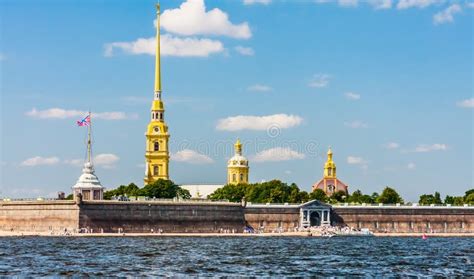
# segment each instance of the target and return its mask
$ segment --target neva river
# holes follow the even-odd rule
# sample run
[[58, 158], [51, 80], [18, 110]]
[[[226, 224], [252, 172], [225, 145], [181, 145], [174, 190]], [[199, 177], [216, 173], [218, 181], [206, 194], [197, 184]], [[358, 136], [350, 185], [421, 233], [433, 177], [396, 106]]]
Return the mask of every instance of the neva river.
[[294, 276], [360, 276], [368, 277], [431, 276], [454, 276], [463, 277], [474, 276], [474, 238], [430, 238], [424, 241], [420, 238], [362, 237], [329, 238], [331, 239], [300, 237], [116, 237], [0, 237], [0, 276], [10, 275], [27, 276], [141, 276], [271, 276], [275, 277]]

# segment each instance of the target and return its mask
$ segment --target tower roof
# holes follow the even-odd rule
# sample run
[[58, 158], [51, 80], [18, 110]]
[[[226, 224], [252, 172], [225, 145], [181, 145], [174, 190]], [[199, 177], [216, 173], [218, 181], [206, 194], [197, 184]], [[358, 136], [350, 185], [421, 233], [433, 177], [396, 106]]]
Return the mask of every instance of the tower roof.
[[156, 47], [155, 56], [156, 54], [155, 61], [155, 92], [161, 92], [161, 86], [160, 57], [160, 4], [156, 4], [157, 14], [156, 28], [157, 29], [156, 34]]

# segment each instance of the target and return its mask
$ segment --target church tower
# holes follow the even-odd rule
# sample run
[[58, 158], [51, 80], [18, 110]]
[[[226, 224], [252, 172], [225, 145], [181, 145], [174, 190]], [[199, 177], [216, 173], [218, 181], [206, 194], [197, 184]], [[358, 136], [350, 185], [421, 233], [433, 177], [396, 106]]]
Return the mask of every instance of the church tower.
[[348, 185], [343, 182], [337, 178], [336, 171], [336, 165], [333, 159], [333, 153], [331, 148], [329, 148], [327, 154], [327, 159], [324, 165], [323, 178], [317, 182], [312, 186], [312, 190], [320, 189], [324, 191], [327, 196], [331, 196], [335, 193], [341, 191], [347, 194], [348, 192]]
[[151, 108], [151, 118], [145, 134], [146, 138], [146, 151], [145, 155], [146, 161], [146, 166], [144, 182], [145, 184], [149, 184], [159, 179], [169, 179], [169, 157], [168, 144], [169, 138], [168, 127], [165, 123], [164, 116], [164, 105], [161, 98], [162, 89], [161, 86], [160, 58], [160, 7], [158, 3], [157, 8], [157, 18], [156, 49], [155, 72], [154, 97]]
[[329, 146], [329, 149], [327, 153], [327, 160], [324, 166], [324, 178], [336, 178], [336, 165], [333, 160], [333, 155], [332, 150]]
[[235, 185], [238, 184], [248, 184], [249, 168], [248, 160], [242, 154], [242, 145], [239, 139], [234, 145], [235, 155], [229, 159], [228, 164], [228, 176], [227, 183]]

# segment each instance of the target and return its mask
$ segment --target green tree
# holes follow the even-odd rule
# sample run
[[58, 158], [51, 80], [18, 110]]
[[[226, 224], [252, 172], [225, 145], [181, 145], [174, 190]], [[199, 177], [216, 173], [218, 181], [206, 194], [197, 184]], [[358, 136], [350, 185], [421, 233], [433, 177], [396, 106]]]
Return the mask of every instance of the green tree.
[[464, 203], [471, 205], [474, 205], [474, 192], [471, 192], [471, 193], [464, 197], [463, 199]]
[[68, 197], [67, 195], [65, 199], [68, 200], [73, 200], [73, 194], [69, 194]]
[[334, 193], [333, 194], [331, 197], [331, 201], [334, 203], [341, 202], [345, 202], [347, 200], [347, 196], [348, 196], [346, 192], [342, 191], [338, 191]]
[[228, 184], [223, 187], [218, 189], [208, 196], [209, 199], [214, 200], [228, 200], [231, 202], [240, 202], [246, 195], [248, 185], [244, 184], [238, 184], [236, 185]]
[[328, 200], [328, 198], [325, 192], [321, 189], [315, 189], [314, 191], [309, 194], [309, 199], [312, 200], [317, 200], [323, 202], [327, 202]]
[[163, 179], [158, 179], [158, 180], [150, 184], [146, 185], [141, 189], [137, 192], [140, 196], [144, 196], [152, 198], [160, 198], [171, 199], [177, 197], [178, 197], [178, 192], [181, 188], [172, 181]]
[[440, 194], [439, 192], [435, 192], [435, 194], [434, 195], [430, 194], [425, 194], [420, 196], [419, 199], [419, 204], [422, 205], [438, 204], [442, 204], [443, 203], [441, 199]]
[[404, 202], [400, 195], [394, 189], [390, 187], [385, 187], [385, 188], [381, 194], [377, 199], [376, 201], [379, 203], [390, 204], [402, 203]]

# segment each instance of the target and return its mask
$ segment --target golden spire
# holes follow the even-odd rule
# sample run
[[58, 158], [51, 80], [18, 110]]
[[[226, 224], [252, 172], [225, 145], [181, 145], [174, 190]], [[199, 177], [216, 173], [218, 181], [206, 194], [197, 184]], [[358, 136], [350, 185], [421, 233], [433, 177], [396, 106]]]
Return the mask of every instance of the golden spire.
[[238, 140], [237, 138], [237, 140], [234, 146], [235, 146], [235, 153], [241, 155], [242, 153], [242, 145], [239, 138]]
[[330, 161], [332, 161], [332, 157], [333, 153], [331, 148], [330, 145], [327, 153], [328, 159], [327, 158], [328, 163]]
[[156, 27], [157, 31], [156, 36], [156, 51], [155, 70], [155, 93], [160, 92], [161, 92], [161, 83], [160, 62], [160, 5], [159, 2], [156, 6], [157, 10], [157, 16]]

